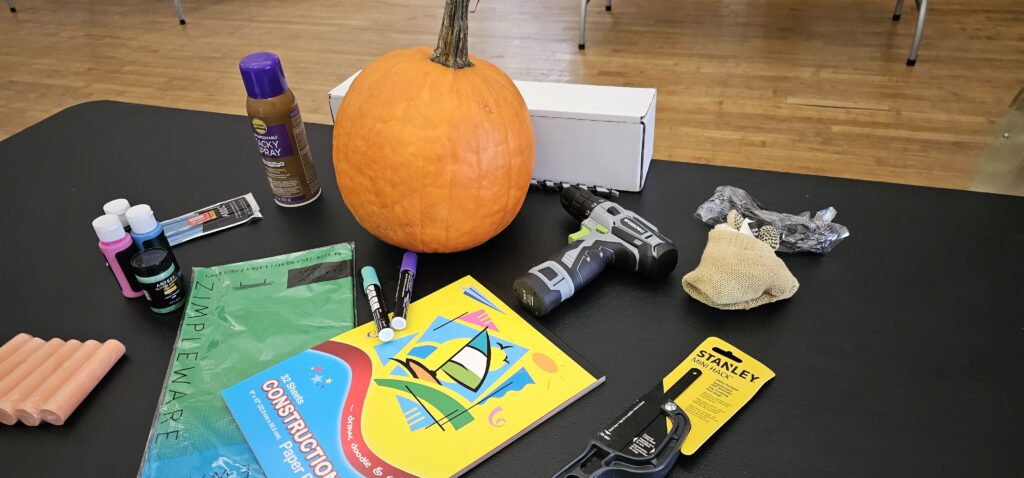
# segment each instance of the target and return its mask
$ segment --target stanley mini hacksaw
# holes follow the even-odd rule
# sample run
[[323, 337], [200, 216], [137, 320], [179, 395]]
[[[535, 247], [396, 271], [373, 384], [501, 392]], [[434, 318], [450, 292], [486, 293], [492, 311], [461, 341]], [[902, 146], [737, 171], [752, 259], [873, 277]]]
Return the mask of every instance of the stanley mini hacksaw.
[[675, 401], [702, 373], [699, 368], [692, 368], [666, 390], [661, 381], [608, 425], [599, 431], [582, 454], [556, 474], [554, 478], [630, 478], [634, 477], [655, 478], [666, 476], [680, 454], [680, 447], [691, 427], [689, 417]]

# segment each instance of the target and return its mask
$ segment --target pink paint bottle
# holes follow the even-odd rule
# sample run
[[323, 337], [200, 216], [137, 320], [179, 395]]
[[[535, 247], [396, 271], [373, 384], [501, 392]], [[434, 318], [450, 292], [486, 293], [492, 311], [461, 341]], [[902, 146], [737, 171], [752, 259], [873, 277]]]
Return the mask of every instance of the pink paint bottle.
[[131, 259], [137, 251], [131, 236], [127, 233], [116, 215], [107, 214], [94, 219], [92, 225], [99, 239], [99, 248], [106, 259], [107, 265], [113, 274], [123, 295], [128, 298], [136, 298], [144, 295], [141, 287], [131, 270]]

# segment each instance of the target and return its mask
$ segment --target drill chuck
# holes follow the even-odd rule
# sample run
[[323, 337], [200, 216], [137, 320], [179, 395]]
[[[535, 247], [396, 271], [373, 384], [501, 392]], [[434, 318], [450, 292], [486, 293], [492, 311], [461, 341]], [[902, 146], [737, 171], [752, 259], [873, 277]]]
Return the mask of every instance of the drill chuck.
[[595, 195], [584, 189], [577, 186], [572, 186], [562, 190], [560, 196], [560, 200], [563, 207], [574, 219], [581, 222], [588, 218], [593, 210], [600, 204], [607, 201]]

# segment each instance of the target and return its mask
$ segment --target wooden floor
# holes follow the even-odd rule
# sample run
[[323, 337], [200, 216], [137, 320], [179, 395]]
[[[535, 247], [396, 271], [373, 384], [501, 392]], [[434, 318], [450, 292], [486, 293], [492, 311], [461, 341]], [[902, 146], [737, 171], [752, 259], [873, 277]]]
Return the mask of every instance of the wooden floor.
[[[482, 0], [471, 18], [470, 51], [497, 64], [515, 79], [654, 87], [659, 90], [655, 158], [966, 189], [972, 187], [983, 151], [1003, 137], [999, 127], [1011, 101], [1024, 84], [1024, 2], [1017, 0], [942, 0], [931, 5], [918, 66], [904, 66], [917, 14], [909, 0], [901, 23], [890, 21], [894, 0], [615, 0], [614, 11], [605, 13], [602, 0], [589, 5], [588, 49], [577, 51], [578, 0]], [[435, 42], [443, 0], [299, 0], [270, 2], [247, 0], [183, 0], [188, 25], [178, 26], [171, 0], [16, 0], [17, 14], [0, 13], [0, 138], [4, 138], [68, 106], [93, 99], [109, 99], [240, 114], [244, 113], [244, 91], [236, 68], [240, 56], [263, 49], [279, 53], [307, 121], [330, 123], [326, 91], [377, 56], [394, 49]]]

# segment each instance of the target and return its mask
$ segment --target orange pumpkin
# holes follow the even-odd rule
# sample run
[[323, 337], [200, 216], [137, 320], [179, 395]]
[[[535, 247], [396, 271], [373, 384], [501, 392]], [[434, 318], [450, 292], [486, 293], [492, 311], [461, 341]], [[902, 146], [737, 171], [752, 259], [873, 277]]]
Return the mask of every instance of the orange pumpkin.
[[467, 21], [469, 0], [447, 0], [437, 48], [419, 47], [390, 52], [370, 63], [354, 81], [342, 102], [334, 130], [333, 157], [338, 184], [346, 205], [360, 224], [376, 237], [395, 246], [421, 252], [456, 252], [480, 245], [507, 227], [520, 209], [528, 188], [534, 163], [535, 145], [529, 114], [522, 97], [510, 78], [496, 66], [467, 53]]

